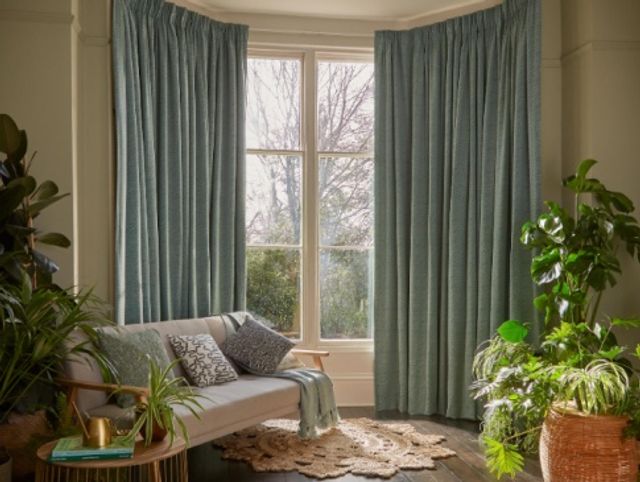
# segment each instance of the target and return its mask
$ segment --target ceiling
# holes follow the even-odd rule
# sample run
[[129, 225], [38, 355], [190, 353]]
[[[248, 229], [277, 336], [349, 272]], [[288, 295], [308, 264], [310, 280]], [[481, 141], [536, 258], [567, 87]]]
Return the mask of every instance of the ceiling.
[[351, 18], [379, 20], [411, 20], [416, 18], [472, 6], [476, 4], [483, 5], [487, 0], [192, 0], [193, 2], [211, 10], [244, 13], [277, 14], [334, 18]]

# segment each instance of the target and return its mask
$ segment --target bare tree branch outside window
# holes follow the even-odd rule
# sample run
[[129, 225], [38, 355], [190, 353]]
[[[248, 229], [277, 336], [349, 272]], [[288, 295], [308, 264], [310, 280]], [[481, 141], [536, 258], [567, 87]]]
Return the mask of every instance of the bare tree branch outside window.
[[[373, 66], [369, 63], [320, 61], [317, 67], [317, 117], [318, 175], [320, 246], [321, 333], [323, 338], [369, 338], [369, 284], [373, 213], [372, 197], [373, 163], [371, 156], [373, 137]], [[301, 63], [299, 59], [250, 58], [248, 65], [247, 141], [250, 153], [247, 157], [248, 308], [280, 330], [292, 336], [299, 336], [300, 318], [300, 284], [302, 155], [285, 151], [301, 151]]]

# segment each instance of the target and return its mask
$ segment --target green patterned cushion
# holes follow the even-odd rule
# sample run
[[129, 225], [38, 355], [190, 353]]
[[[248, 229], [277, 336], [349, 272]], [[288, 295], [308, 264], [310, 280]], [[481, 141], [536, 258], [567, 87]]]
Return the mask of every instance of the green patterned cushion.
[[[170, 361], [160, 334], [155, 329], [148, 329], [143, 331], [132, 333], [99, 331], [98, 336], [99, 344], [105, 355], [115, 370], [120, 384], [127, 385], [146, 387], [148, 383], [149, 365], [147, 354], [152, 358], [161, 369], [166, 368]], [[132, 395], [120, 393], [116, 397], [116, 402], [122, 407], [128, 407], [134, 404], [135, 400]]]

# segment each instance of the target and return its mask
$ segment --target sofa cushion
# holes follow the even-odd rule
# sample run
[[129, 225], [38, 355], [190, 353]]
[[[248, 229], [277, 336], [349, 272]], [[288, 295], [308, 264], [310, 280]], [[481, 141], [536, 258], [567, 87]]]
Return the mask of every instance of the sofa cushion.
[[[268, 419], [296, 413], [300, 397], [300, 391], [296, 382], [290, 380], [249, 375], [242, 375], [236, 381], [204, 388], [193, 388], [197, 392], [207, 397], [198, 399], [204, 410], [199, 412], [200, 420], [185, 407], [175, 406], [175, 413], [183, 419], [188, 432], [192, 446], [254, 425]], [[133, 422], [131, 409], [122, 409], [113, 403], [93, 408], [87, 412], [92, 416], [105, 416], [114, 420], [118, 427], [125, 428], [132, 426]]]
[[213, 385], [233, 381], [239, 377], [217, 345], [212, 336], [207, 334], [193, 335], [169, 335], [168, 337], [173, 348], [175, 355], [181, 359], [181, 363], [191, 382], [198, 387], [207, 387]]
[[179, 406], [175, 407], [175, 413], [183, 418], [191, 439], [196, 440], [200, 439], [206, 434], [212, 434], [218, 436], [228, 433], [229, 427], [238, 427], [243, 422], [257, 419], [266, 420], [270, 414], [284, 408], [289, 408], [289, 413], [296, 410], [300, 400], [300, 390], [298, 384], [290, 380], [249, 375], [242, 375], [235, 381], [220, 385], [195, 389], [207, 398], [198, 399], [204, 410], [199, 420], [189, 412], [187, 408]]
[[[116, 371], [119, 384], [146, 387], [148, 383], [149, 369], [149, 356], [162, 371], [168, 366], [170, 362], [162, 340], [158, 332], [154, 330], [147, 330], [135, 333], [122, 332], [116, 333], [98, 332], [98, 338], [100, 346], [108, 360]], [[120, 393], [115, 397], [119, 406], [126, 407], [134, 404], [134, 397], [130, 394]]]
[[305, 368], [305, 364], [302, 362], [290, 351], [285, 356], [279, 364], [276, 369], [276, 371], [282, 371], [286, 370], [293, 369]]
[[275, 372], [279, 364], [285, 356], [295, 345], [292, 341], [250, 318], [247, 318], [237, 331], [229, 337], [221, 347], [223, 352], [244, 368], [253, 373], [262, 374], [270, 374]]

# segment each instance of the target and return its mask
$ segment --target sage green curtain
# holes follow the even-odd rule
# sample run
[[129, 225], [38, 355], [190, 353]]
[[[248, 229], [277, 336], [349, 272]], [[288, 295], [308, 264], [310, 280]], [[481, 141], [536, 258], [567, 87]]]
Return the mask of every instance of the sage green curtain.
[[120, 324], [200, 316], [242, 309], [245, 297], [244, 228], [245, 84], [248, 28], [244, 26], [220, 23], [160, 0], [113, 0], [113, 68], [117, 150], [116, 237], [116, 318]]
[[538, 0], [507, 0], [498, 7], [411, 31], [377, 31], [375, 39], [376, 100], [375, 153], [375, 394], [377, 411], [395, 410], [411, 414], [438, 414], [458, 418], [477, 418], [477, 406], [469, 395], [472, 361], [477, 345], [491, 336], [502, 321], [513, 318], [532, 323], [533, 336], [538, 330], [532, 300], [536, 291], [529, 275], [531, 255], [518, 244], [521, 224], [539, 212], [539, 174], [540, 8]]

